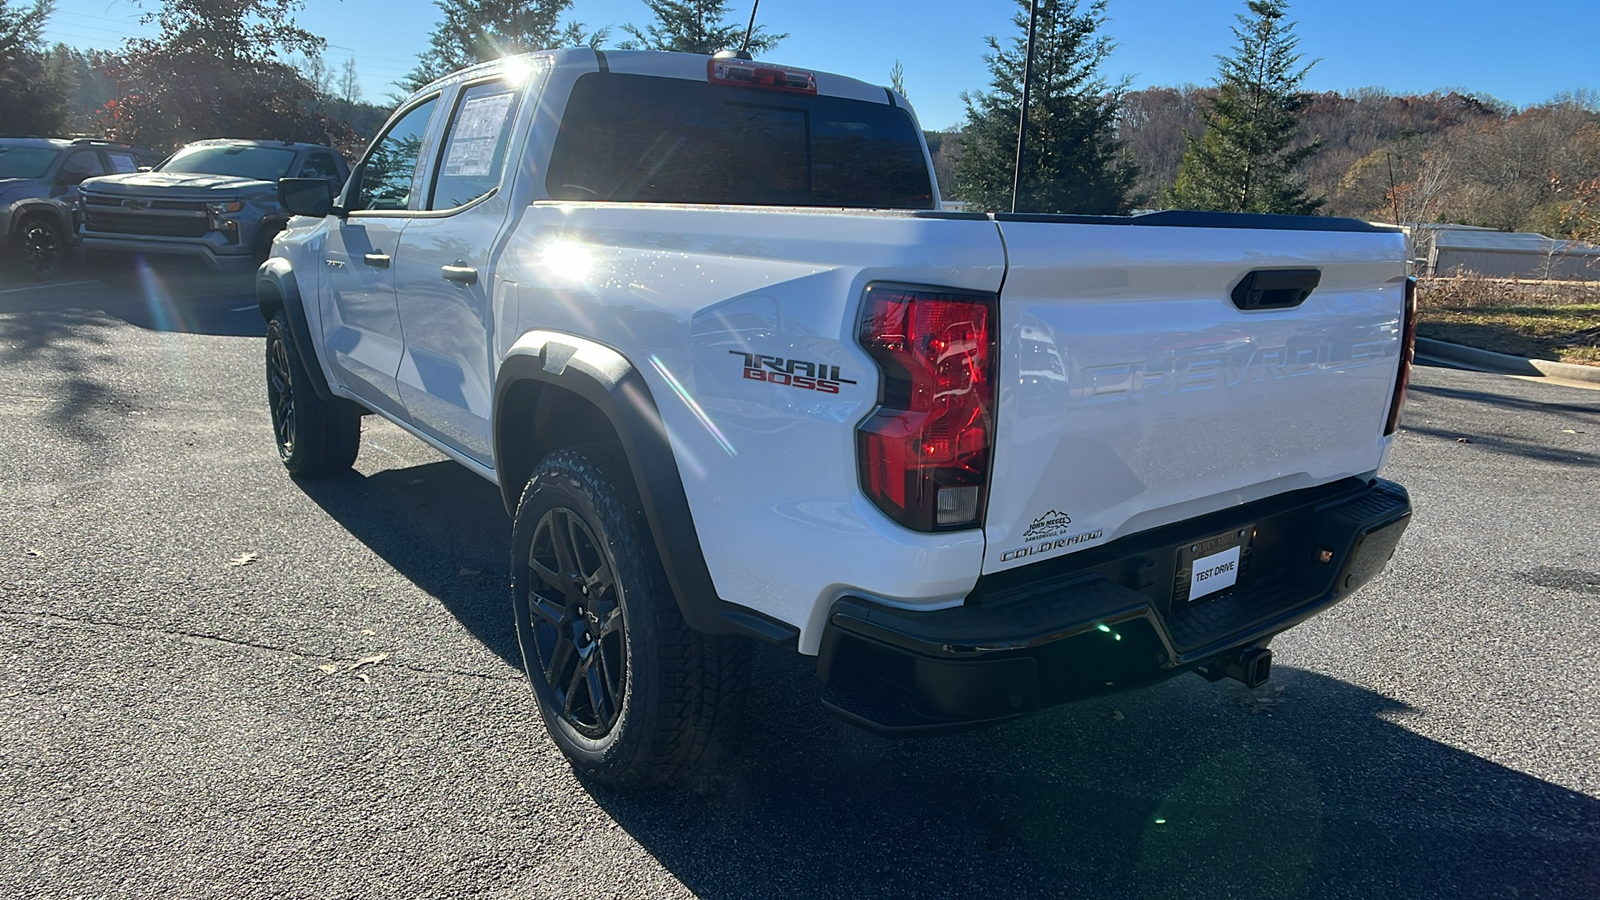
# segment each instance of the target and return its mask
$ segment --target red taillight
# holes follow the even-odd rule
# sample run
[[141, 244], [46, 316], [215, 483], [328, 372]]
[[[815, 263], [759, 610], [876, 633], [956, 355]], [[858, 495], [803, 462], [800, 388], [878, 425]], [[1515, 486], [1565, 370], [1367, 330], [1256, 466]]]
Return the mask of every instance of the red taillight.
[[881, 368], [880, 406], [859, 428], [858, 454], [863, 489], [882, 511], [900, 524], [923, 532], [980, 525], [993, 443], [995, 296], [873, 285], [865, 291], [859, 341]]
[[714, 84], [749, 87], [781, 92], [814, 95], [817, 91], [815, 76], [810, 72], [777, 68], [731, 58], [707, 60], [708, 80]]
[[1399, 369], [1384, 435], [1392, 435], [1397, 429], [1402, 407], [1408, 387], [1414, 359], [1418, 314], [1417, 278], [1409, 277], [1405, 287], [1405, 303], [1402, 325], [1402, 340]]

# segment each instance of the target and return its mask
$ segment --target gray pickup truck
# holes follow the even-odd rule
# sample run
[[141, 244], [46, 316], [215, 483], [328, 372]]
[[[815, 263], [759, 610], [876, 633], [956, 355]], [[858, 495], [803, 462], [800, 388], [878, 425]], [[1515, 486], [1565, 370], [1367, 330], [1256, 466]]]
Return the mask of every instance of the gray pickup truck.
[[289, 218], [277, 200], [276, 183], [281, 177], [323, 178], [337, 191], [348, 175], [348, 165], [338, 152], [325, 146], [293, 142], [220, 139], [190, 143], [151, 170], [89, 179], [80, 188], [78, 233], [85, 253], [95, 263], [117, 265], [135, 257], [186, 258], [213, 272], [250, 273], [268, 256], [273, 238]]

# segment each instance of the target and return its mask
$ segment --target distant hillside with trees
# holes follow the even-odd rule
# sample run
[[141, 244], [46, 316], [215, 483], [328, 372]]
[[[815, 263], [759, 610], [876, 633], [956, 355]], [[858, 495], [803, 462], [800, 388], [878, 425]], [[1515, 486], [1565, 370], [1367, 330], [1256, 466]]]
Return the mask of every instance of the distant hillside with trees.
[[[1240, 26], [1213, 83], [1130, 90], [1102, 66], [1112, 43], [1102, 32], [1107, 4], [1101, 0], [1043, 0], [1021, 208], [1097, 213], [1205, 200], [1174, 195], [1186, 159], [1198, 147], [1260, 145], [1285, 166], [1281, 197], [1301, 196], [1317, 213], [1411, 223], [1448, 222], [1600, 240], [1600, 93], [1576, 92], [1520, 109], [1466, 89], [1404, 95], [1373, 88], [1342, 93], [1300, 90], [1291, 23], [1281, 0], [1239, 2]], [[396, 98], [362, 98], [356, 60], [324, 61], [325, 40], [293, 22], [303, 0], [141, 0], [158, 36], [128, 40], [114, 53], [42, 44], [54, 0], [0, 0], [0, 129], [7, 133], [116, 135], [163, 150], [196, 138], [224, 136], [319, 140], [355, 155], [380, 128]], [[969, 119], [961, 129], [928, 135], [942, 194], [981, 207], [1009, 208], [1029, 2], [1019, 0], [1012, 31], [972, 47], [989, 58], [988, 83], [966, 95]], [[584, 0], [436, 0], [442, 15], [408, 82], [504, 52], [547, 44], [582, 45], [604, 42], [612, 27], [583, 25]], [[748, 24], [726, 0], [647, 0], [639, 10], [650, 18], [618, 27], [618, 36], [637, 46], [703, 49], [732, 40]], [[1280, 65], [1280, 76], [1242, 106], [1227, 96], [1257, 90], [1241, 61]], [[757, 27], [752, 48], [783, 39]], [[1236, 148], [1212, 155], [1224, 164], [1241, 156]], [[904, 91], [904, 69], [886, 73]], [[1231, 132], [1208, 138], [1219, 122]], [[1227, 175], [1212, 164], [1208, 180]], [[1270, 35], [1251, 30], [1272, 23]]]

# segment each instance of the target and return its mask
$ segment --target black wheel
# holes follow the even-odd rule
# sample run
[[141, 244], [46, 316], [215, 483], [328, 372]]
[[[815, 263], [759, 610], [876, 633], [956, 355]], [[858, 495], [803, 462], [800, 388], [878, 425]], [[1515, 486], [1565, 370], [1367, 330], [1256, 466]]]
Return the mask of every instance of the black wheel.
[[60, 226], [48, 217], [34, 216], [23, 221], [16, 232], [17, 257], [25, 273], [36, 278], [48, 278], [59, 274], [70, 260], [71, 250]]
[[640, 786], [673, 780], [702, 760], [741, 710], [749, 679], [750, 645], [744, 638], [696, 634], [683, 621], [643, 515], [628, 465], [619, 447], [599, 444], [557, 451], [540, 463], [518, 503], [513, 532], [513, 601], [523, 662], [551, 737], [580, 773], [604, 784]]
[[289, 333], [286, 315], [280, 311], [269, 324], [266, 342], [266, 369], [267, 393], [275, 440], [283, 464], [293, 475], [310, 476], [334, 474], [349, 470], [358, 454], [360, 439], [360, 412], [348, 403], [325, 401], [316, 394]]

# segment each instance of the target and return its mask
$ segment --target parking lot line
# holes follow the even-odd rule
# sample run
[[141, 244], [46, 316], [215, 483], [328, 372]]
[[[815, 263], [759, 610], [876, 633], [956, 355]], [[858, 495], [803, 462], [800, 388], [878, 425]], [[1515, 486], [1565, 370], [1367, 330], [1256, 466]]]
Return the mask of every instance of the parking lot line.
[[0, 295], [39, 290], [50, 288], [65, 288], [89, 285], [100, 283], [96, 280], [84, 280], [75, 282], [59, 283], [48, 283], [0, 290]]

